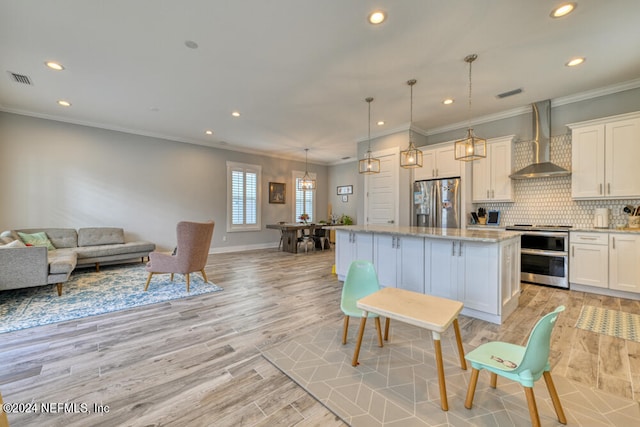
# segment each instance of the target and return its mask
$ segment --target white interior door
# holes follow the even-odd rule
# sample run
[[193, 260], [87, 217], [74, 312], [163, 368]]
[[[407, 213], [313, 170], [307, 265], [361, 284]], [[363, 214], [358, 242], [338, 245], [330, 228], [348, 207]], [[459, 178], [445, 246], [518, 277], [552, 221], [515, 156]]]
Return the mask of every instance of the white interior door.
[[380, 159], [381, 163], [381, 170], [379, 174], [365, 175], [365, 218], [366, 224], [397, 224], [399, 216], [399, 186], [398, 182], [399, 170], [399, 162], [397, 149], [392, 149], [373, 153], [373, 156]]

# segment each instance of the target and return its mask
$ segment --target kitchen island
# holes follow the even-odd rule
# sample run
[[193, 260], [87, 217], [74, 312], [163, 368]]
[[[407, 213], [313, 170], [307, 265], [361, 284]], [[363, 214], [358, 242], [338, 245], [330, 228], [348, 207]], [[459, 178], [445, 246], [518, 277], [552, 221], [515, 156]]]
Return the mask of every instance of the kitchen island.
[[369, 260], [374, 264], [381, 286], [399, 288], [460, 301], [465, 305], [461, 314], [500, 324], [517, 308], [520, 291], [520, 233], [511, 231], [448, 229], [421, 227], [405, 227], [376, 225], [360, 226], [336, 226], [336, 270], [339, 280], [344, 281], [351, 261], [358, 259]]

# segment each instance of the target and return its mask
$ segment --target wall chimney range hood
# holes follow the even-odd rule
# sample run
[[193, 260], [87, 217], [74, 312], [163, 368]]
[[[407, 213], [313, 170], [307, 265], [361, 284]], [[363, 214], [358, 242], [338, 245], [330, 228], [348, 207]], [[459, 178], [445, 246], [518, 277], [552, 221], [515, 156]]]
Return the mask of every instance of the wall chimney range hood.
[[528, 179], [550, 177], [570, 176], [571, 172], [561, 167], [550, 162], [550, 154], [551, 116], [551, 100], [546, 100], [532, 104], [533, 116], [533, 131], [534, 139], [533, 143], [534, 157], [534, 163], [510, 175], [510, 179]]

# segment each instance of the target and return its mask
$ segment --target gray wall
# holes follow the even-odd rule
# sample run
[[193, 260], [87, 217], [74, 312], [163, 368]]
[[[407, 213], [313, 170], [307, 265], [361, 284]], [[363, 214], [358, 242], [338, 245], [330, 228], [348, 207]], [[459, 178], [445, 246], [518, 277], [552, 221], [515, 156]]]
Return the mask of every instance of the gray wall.
[[[358, 220], [358, 200], [362, 195], [364, 188], [359, 179], [358, 166], [358, 161], [330, 166], [328, 172], [328, 202], [332, 209], [332, 213], [339, 216], [344, 214], [349, 216], [353, 219], [355, 224]], [[337, 195], [337, 186], [353, 185], [353, 194], [347, 197], [348, 201], [343, 203], [341, 196]], [[324, 219], [324, 216], [318, 216], [319, 219]]]
[[[171, 249], [175, 244], [175, 226], [178, 221], [215, 219], [216, 223], [211, 252], [216, 252], [275, 246], [279, 240], [279, 231], [264, 229], [266, 224], [284, 220], [293, 220], [292, 170], [305, 171], [304, 163], [201, 146], [7, 113], [0, 113], [0, 230], [34, 227], [62, 227], [115, 226], [124, 228], [128, 239], [143, 239], [153, 241], [163, 250]], [[226, 233], [226, 160], [262, 165], [262, 231]], [[309, 163], [309, 172], [317, 174], [316, 209], [321, 219], [327, 212], [327, 167]], [[270, 181], [286, 183], [286, 204], [268, 204], [268, 185]]]

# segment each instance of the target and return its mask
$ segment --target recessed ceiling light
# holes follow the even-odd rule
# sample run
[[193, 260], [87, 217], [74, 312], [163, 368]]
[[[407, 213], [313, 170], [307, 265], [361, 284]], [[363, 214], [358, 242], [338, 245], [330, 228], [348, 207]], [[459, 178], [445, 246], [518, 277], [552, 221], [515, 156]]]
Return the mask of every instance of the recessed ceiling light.
[[241, 114], [237, 111], [234, 111], [230, 114], [234, 117], [239, 117], [240, 115]]
[[60, 64], [54, 61], [48, 61], [44, 63], [46, 64], [45, 65], [51, 69], [58, 71], [64, 70], [64, 67]]
[[379, 126], [383, 126], [385, 123], [385, 122], [381, 120], [377, 122], [378, 127]]
[[454, 100], [450, 98], [443, 100], [443, 104], [445, 105], [449, 105], [454, 103]]
[[192, 49], [196, 49], [198, 48], [198, 44], [194, 41], [190, 40], [186, 40], [184, 43], [186, 47]]
[[370, 23], [375, 25], [380, 24], [385, 21], [386, 17], [386, 13], [382, 11], [378, 10], [375, 11], [374, 11], [368, 16], [368, 20]]
[[71, 106], [71, 103], [69, 101], [63, 100], [58, 100], [57, 102], [60, 106], [69, 107]]
[[213, 131], [211, 130], [206, 130], [205, 133], [207, 135], [213, 135]]
[[558, 18], [563, 17], [574, 11], [577, 5], [574, 1], [569, 3], [565, 3], [555, 8], [551, 11], [550, 16], [553, 18]]
[[579, 58], [570, 59], [572, 60], [568, 61], [565, 65], [569, 67], [573, 67], [582, 64], [585, 60], [585, 58], [583, 57], [577, 57]]

